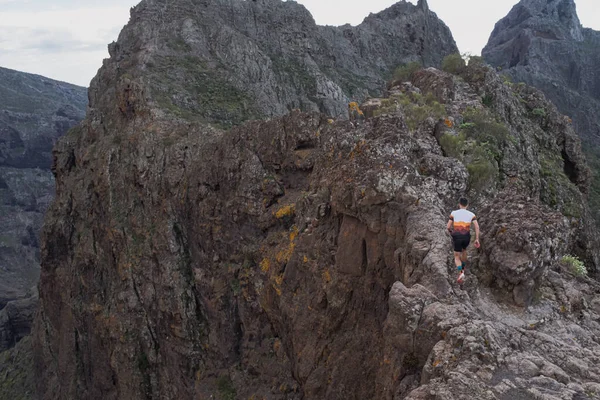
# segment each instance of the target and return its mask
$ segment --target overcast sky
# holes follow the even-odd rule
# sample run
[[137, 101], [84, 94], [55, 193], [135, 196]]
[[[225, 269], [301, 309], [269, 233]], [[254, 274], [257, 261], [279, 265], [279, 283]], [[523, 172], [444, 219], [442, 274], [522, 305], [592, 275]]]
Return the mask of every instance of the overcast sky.
[[[102, 64], [102, 60], [107, 57], [107, 44], [116, 39], [120, 30], [128, 20], [130, 7], [136, 4], [137, 0], [54, 0], [0, 0], [0, 66], [38, 74], [64, 81], [86, 86]], [[495, 23], [507, 14], [517, 0], [428, 0], [430, 7], [450, 28], [461, 51], [478, 54], [487, 42]], [[378, 12], [394, 4], [395, 0], [297, 0], [310, 10], [318, 24], [341, 25], [345, 23], [358, 24], [371, 12]], [[584, 26], [600, 30], [600, 7], [597, 0], [576, 0], [579, 16]]]

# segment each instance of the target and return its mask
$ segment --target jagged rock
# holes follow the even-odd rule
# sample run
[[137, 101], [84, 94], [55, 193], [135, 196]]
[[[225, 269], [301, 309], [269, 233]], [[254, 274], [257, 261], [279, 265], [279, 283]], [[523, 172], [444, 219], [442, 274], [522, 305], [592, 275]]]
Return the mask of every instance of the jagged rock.
[[[579, 255], [593, 273], [598, 263], [597, 230], [581, 218], [589, 214], [585, 199], [590, 178], [577, 136], [564, 117], [535, 90], [509, 86], [488, 66], [467, 67], [460, 78], [431, 68], [420, 72], [377, 109], [379, 116], [353, 121], [331, 120], [328, 115], [295, 111], [283, 117], [248, 123], [225, 132], [199, 121], [207, 115], [203, 109], [175, 116], [158, 100], [154, 81], [169, 86], [172, 80], [144, 63], [155, 55], [147, 39], [162, 38], [160, 28], [146, 29], [159, 2], [145, 2], [134, 11], [131, 22], [91, 86], [89, 115], [80, 127], [59, 142], [54, 152], [58, 194], [49, 212], [43, 236], [40, 308], [34, 330], [38, 389], [42, 398], [174, 398], [363, 399], [496, 398], [580, 394], [598, 380], [597, 316], [591, 307], [598, 285], [594, 280], [559, 273], [561, 252]], [[464, 288], [457, 285], [446, 221], [459, 196], [468, 194], [481, 221], [483, 254], [473, 254]], [[521, 251], [531, 260], [515, 281], [512, 268], [495, 270], [511, 240], [503, 241], [495, 230], [505, 216], [531, 228], [533, 241]], [[264, 1], [231, 4], [229, 21], [246, 30], [243, 10], [255, 10], [259, 22], [273, 6], [284, 16], [268, 17], [276, 28], [285, 16], [294, 27], [298, 5]], [[489, 273], [498, 280], [526, 286], [545, 294], [524, 313], [511, 296], [499, 296]], [[185, 23], [168, 17], [164, 29], [183, 26], [196, 41], [189, 46], [207, 46], [195, 17]], [[543, 121], [530, 113], [526, 105], [531, 97], [548, 111]], [[413, 6], [401, 4], [382, 14], [392, 17]], [[515, 194], [532, 199], [513, 212]], [[560, 244], [543, 242], [543, 234], [554, 238], [563, 229]], [[294, 36], [299, 54], [310, 42]], [[187, 2], [181, 2], [169, 12], [187, 10]], [[222, 36], [213, 44], [225, 52]], [[257, 52], [257, 65], [268, 65]], [[238, 34], [222, 30], [233, 39]]]
[[482, 222], [486, 227], [482, 240], [486, 245], [483, 250], [483, 256], [495, 283], [506, 290], [512, 290], [515, 302], [520, 305], [528, 305], [532, 300], [534, 291], [549, 266], [558, 262], [559, 255], [566, 254], [569, 238], [565, 238], [565, 232], [569, 231], [569, 221], [561, 214], [539, 205], [538, 201], [515, 196], [510, 196], [505, 198], [500, 198], [493, 206], [481, 209]]
[[370, 15], [358, 26], [318, 26], [308, 11], [299, 3], [276, 0], [251, 1], [205, 0], [200, 1], [178, 0], [175, 4], [163, 1], [144, 1], [132, 9], [130, 24], [123, 30], [118, 42], [110, 46], [112, 61], [106, 64], [106, 68], [116, 68], [111, 79], [135, 80], [143, 76], [149, 77], [149, 84], [143, 96], [150, 96], [163, 111], [180, 117], [200, 119], [222, 126], [231, 126], [250, 119], [281, 116], [295, 109], [324, 112], [332, 117], [348, 118], [348, 102], [364, 100], [368, 96], [381, 96], [386, 81], [397, 66], [415, 60], [429, 66], [439, 66], [444, 56], [458, 51], [449, 29], [423, 4], [418, 6], [402, 1], [379, 13]]
[[0, 68], [0, 228], [0, 311], [0, 351], [12, 345], [29, 331], [32, 321], [34, 305], [30, 303], [33, 286], [37, 285], [39, 276], [40, 251], [39, 238], [44, 214], [54, 195], [54, 182], [50, 169], [52, 162], [52, 145], [65, 133], [84, 118], [87, 100], [86, 89], [38, 76]]
[[29, 335], [38, 300], [38, 296], [36, 292], [34, 295], [26, 299], [10, 301], [0, 312], [0, 350], [4, 350], [13, 346], [25, 336]]
[[[597, 88], [600, 84], [600, 74], [596, 71], [600, 61], [600, 53], [596, 50], [600, 44], [600, 33], [591, 29], [581, 27], [574, 0], [522, 0], [519, 4], [515, 5], [509, 14], [498, 22], [483, 53], [485, 60], [512, 78], [515, 83], [524, 82], [541, 90], [568, 118], [584, 141], [587, 156], [593, 163], [594, 168], [599, 168], [600, 150], [600, 118], [597, 110], [600, 109], [600, 96]], [[600, 180], [596, 178], [591, 199], [592, 210], [599, 221], [600, 198], [595, 194], [600, 186]], [[530, 110], [543, 118], [543, 110], [532, 103]]]
[[28, 336], [19, 341], [15, 346], [8, 350], [0, 353], [0, 398], [4, 399], [25, 400], [36, 399], [35, 387], [36, 383], [35, 381], [33, 360], [32, 337]]

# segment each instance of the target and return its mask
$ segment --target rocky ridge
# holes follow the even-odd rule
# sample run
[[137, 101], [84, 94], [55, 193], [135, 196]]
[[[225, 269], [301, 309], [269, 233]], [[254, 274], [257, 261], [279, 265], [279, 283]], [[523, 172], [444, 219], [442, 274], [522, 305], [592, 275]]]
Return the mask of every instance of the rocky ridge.
[[[145, 0], [132, 9], [130, 22], [123, 30], [117, 42], [110, 45], [111, 60], [118, 63], [119, 73], [111, 78], [117, 81], [143, 83], [156, 107], [172, 115], [199, 120], [227, 127], [252, 119], [282, 116], [294, 109], [322, 112], [334, 117], [347, 116], [347, 104], [351, 101], [361, 101], [368, 96], [381, 95], [386, 81], [397, 66], [414, 60], [428, 66], [439, 66], [444, 56], [458, 51], [448, 27], [430, 11], [425, 0], [420, 1], [418, 7], [403, 0], [380, 13], [370, 15], [358, 26], [318, 26], [308, 11], [299, 3], [276, 0], [241, 1], [211, 0], [180, 0], [173, 2], [162, 0]], [[122, 109], [127, 109], [127, 100], [123, 99]]]
[[[207, 116], [204, 108], [177, 114], [164, 103], [150, 79], [156, 71], [140, 67], [156, 48], [138, 38], [156, 38], [140, 27], [142, 11], [164, 3], [147, 1], [134, 10], [132, 19], [91, 86], [89, 116], [56, 145], [54, 166], [58, 194], [48, 214], [43, 236], [40, 306], [33, 335], [38, 388], [42, 398], [101, 399], [131, 398], [420, 399], [595, 398], [600, 394], [599, 287], [593, 278], [575, 275], [561, 259], [569, 253], [583, 258], [591, 276], [597, 274], [600, 247], [585, 199], [591, 177], [571, 123], [539, 92], [524, 85], [508, 85], [490, 68], [473, 63], [457, 77], [428, 67], [392, 88], [388, 98], [372, 99], [363, 108], [367, 119], [335, 120], [324, 114], [295, 112], [273, 120], [250, 122], [226, 132], [201, 122]], [[469, 194], [483, 230], [482, 251], [472, 255], [467, 285], [457, 287], [445, 222], [459, 195]], [[255, 7], [251, 2], [232, 3], [232, 16], [242, 7]]]
[[60, 136], [84, 118], [87, 101], [86, 89], [35, 75], [0, 68], [0, 225], [3, 229], [0, 233], [0, 351], [7, 349], [29, 333], [37, 300], [37, 285], [39, 277], [40, 250], [39, 239], [44, 214], [54, 195], [54, 181], [51, 171], [53, 146]]
[[[558, 107], [561, 112], [572, 118], [574, 126], [584, 141], [587, 155], [591, 162], [595, 171], [600, 171], [600, 118], [597, 111], [600, 107], [600, 74], [596, 71], [600, 61], [600, 33], [591, 29], [582, 27], [577, 14], [574, 0], [521, 0], [504, 19], [498, 22], [483, 53], [485, 60], [512, 78], [515, 83], [522, 82], [540, 89]], [[592, 196], [592, 207], [597, 215], [600, 210], [600, 175], [596, 174]]]

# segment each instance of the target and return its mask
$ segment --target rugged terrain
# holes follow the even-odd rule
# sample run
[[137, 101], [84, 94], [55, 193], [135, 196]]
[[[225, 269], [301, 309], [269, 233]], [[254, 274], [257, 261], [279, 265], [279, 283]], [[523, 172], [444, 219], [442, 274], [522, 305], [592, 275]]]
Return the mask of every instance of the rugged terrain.
[[2, 230], [0, 234], [0, 351], [12, 346], [25, 335], [29, 333], [37, 300], [37, 285], [39, 276], [40, 252], [39, 238], [44, 214], [54, 195], [54, 180], [51, 172], [52, 158], [52, 148], [60, 136], [84, 118], [87, 101], [86, 89], [38, 76], [0, 68], [0, 226]]
[[418, 6], [403, 1], [378, 14], [369, 15], [359, 26], [325, 27], [317, 26], [309, 12], [298, 3], [275, 0], [241, 1], [211, 0], [179, 0], [175, 2], [160, 0], [145, 0], [133, 9], [130, 22], [121, 33], [118, 41], [109, 47], [113, 61], [120, 63], [115, 80], [143, 82], [155, 105], [163, 111], [184, 118], [210, 122], [219, 126], [229, 127], [249, 119], [281, 116], [293, 110], [320, 111], [332, 116], [346, 116], [348, 103], [381, 94], [387, 80], [398, 65], [414, 60], [428, 66], [439, 66], [444, 56], [458, 51], [449, 30], [428, 8], [426, 1], [421, 1]]
[[[594, 280], [600, 263], [597, 231], [585, 201], [591, 179], [574, 126], [541, 93], [525, 85], [508, 85], [491, 69], [475, 61], [454, 75], [431, 68], [412, 73], [407, 82], [396, 82], [385, 98], [372, 98], [346, 120], [319, 113], [294, 111], [282, 117], [246, 123], [227, 131], [215, 127], [206, 108], [190, 105], [184, 113], [159, 99], [168, 87], [202, 76], [194, 69], [175, 69], [176, 73], [156, 75], [163, 48], [161, 26], [170, 10], [185, 10], [192, 3], [145, 1], [136, 10], [91, 87], [87, 119], [57, 143], [53, 157], [58, 193], [49, 211], [43, 235], [40, 301], [33, 341], [39, 395], [48, 399], [264, 399], [582, 399], [600, 397], [599, 284]], [[469, 194], [483, 230], [481, 251], [473, 254], [466, 285], [456, 286], [446, 222], [458, 196]], [[292, 2], [229, 2], [230, 22], [243, 10], [302, 10]], [[416, 7], [401, 3], [366, 21], [379, 21], [404, 9], [422, 15], [426, 3]], [[581, 257], [590, 273], [579, 275], [562, 259], [566, 254]], [[232, 96], [231, 115], [243, 111], [246, 104], [264, 104], [250, 89], [250, 103]], [[221, 8], [216, 2], [195, 2], [194, 13]], [[284, 113], [288, 102], [273, 103], [273, 115]], [[174, 61], [184, 59], [189, 48], [182, 45]], [[193, 18], [182, 25], [201, 33]], [[163, 91], [156, 87], [157, 76], [162, 77]], [[288, 16], [284, 27], [295, 26]], [[307, 112], [316, 107], [302, 103]]]
[[[561, 112], [572, 118], [574, 126], [586, 145], [586, 153], [592, 164], [594, 171], [600, 171], [600, 116], [598, 112], [600, 108], [600, 75], [597, 68], [600, 63], [600, 33], [591, 29], [582, 27], [577, 14], [574, 0], [521, 0], [505, 18], [498, 22], [483, 53], [485, 60], [494, 66], [501, 68], [502, 73], [510, 76], [515, 83], [524, 82], [540, 89], [558, 108]], [[592, 190], [592, 207], [596, 216], [600, 221], [600, 172], [598, 172]]]

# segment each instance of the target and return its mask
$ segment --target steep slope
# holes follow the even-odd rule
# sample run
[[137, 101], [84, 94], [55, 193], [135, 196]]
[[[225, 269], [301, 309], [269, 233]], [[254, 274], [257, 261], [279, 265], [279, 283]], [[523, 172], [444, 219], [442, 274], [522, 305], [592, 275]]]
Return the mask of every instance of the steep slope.
[[145, 0], [133, 9], [130, 22], [122, 32], [117, 43], [110, 46], [112, 60], [120, 62], [120, 73], [112, 79], [137, 80], [142, 77], [153, 100], [161, 109], [174, 115], [206, 121], [223, 126], [229, 126], [254, 118], [280, 116], [294, 109], [323, 112], [332, 116], [346, 116], [348, 101], [360, 101], [368, 95], [380, 95], [385, 82], [397, 66], [408, 61], [419, 61], [426, 65], [440, 65], [443, 56], [458, 51], [449, 30], [428, 8], [425, 0], [417, 6], [403, 1], [378, 14], [369, 15], [360, 26], [327, 27], [317, 26], [309, 12], [298, 3], [275, 0], [241, 1], [217, 0]]
[[37, 297], [35, 287], [38, 283], [40, 256], [39, 236], [44, 214], [53, 197], [54, 191], [54, 180], [50, 169], [52, 164], [52, 147], [59, 137], [84, 118], [87, 101], [86, 89], [38, 76], [0, 68], [0, 226], [2, 230], [0, 234], [0, 351], [15, 344], [17, 340], [29, 333]]
[[[596, 175], [600, 174], [600, 84], [600, 74], [597, 69], [600, 62], [600, 32], [582, 27], [576, 12], [575, 0], [521, 0], [504, 19], [498, 22], [483, 53], [484, 58], [492, 65], [502, 68], [502, 72], [511, 76], [514, 82], [524, 82], [540, 89], [560, 110], [571, 118], [576, 129], [584, 141], [588, 156], [592, 161]], [[593, 187], [592, 206], [600, 219], [600, 176], [597, 176]]]
[[[176, 72], [162, 75], [145, 63], [161, 45], [160, 26], [203, 28], [192, 23], [172, 24], [156, 12], [154, 24], [143, 22], [150, 10], [165, 3], [147, 1], [140, 5], [91, 86], [89, 112], [84, 122], [59, 142], [54, 152], [58, 194], [48, 213], [43, 236], [40, 305], [34, 336], [38, 390], [44, 399], [180, 399], [205, 398], [330, 399], [529, 398], [551, 391], [566, 396], [598, 392], [598, 283], [587, 277], [576, 278], [560, 261], [565, 254], [579, 255], [593, 274], [599, 265], [597, 237], [585, 200], [590, 178], [573, 126], [538, 92], [525, 86], [508, 87], [491, 69], [481, 66], [468, 67], [460, 78], [430, 68], [416, 73], [410, 82], [391, 89], [391, 98], [370, 101], [366, 121], [334, 121], [324, 114], [299, 112], [222, 131], [202, 122], [207, 109], [191, 107], [178, 115], [157, 99], [159, 77], [165, 87], [193, 76]], [[465, 192], [472, 197], [483, 228], [482, 249], [469, 268], [469, 285], [456, 287], [450, 240], [445, 228], [448, 212]], [[230, 2], [230, 21], [241, 11], [279, 2]], [[164, 13], [187, 9], [187, 1], [171, 2]], [[197, 11], [218, 10], [217, 3], [196, 2]], [[219, 37], [212, 46], [234, 45]], [[248, 59], [264, 65], [260, 52]], [[297, 5], [281, 2], [283, 10]], [[544, 117], [531, 112], [543, 108]]]

